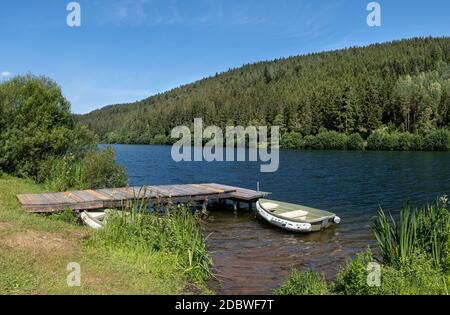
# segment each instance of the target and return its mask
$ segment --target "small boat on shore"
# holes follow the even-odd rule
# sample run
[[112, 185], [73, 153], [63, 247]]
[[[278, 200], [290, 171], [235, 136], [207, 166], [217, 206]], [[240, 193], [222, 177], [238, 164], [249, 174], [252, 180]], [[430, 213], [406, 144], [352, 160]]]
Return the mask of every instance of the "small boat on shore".
[[283, 229], [290, 231], [305, 233], [312, 232], [321, 231], [331, 226], [331, 225], [340, 223], [340, 218], [333, 213], [300, 205], [264, 199], [260, 199], [256, 204], [257, 211], [258, 215], [271, 224]]
[[89, 212], [85, 211], [81, 213], [80, 217], [83, 222], [88, 226], [94, 229], [102, 229], [104, 225], [104, 222], [106, 218], [107, 214], [107, 212]]

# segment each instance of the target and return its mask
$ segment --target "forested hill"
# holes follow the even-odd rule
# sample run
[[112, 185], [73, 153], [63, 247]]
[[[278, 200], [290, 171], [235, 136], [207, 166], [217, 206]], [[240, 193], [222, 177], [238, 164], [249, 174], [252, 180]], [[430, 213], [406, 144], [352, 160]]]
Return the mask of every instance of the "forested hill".
[[359, 133], [364, 137], [383, 125], [414, 133], [450, 126], [450, 37], [440, 38], [419, 38], [372, 45], [367, 47], [347, 49], [287, 58], [247, 65], [148, 98], [136, 103], [110, 106], [76, 118], [97, 133], [103, 141], [111, 143], [161, 143], [166, 141], [173, 127], [179, 125], [190, 125], [194, 117], [201, 117], [206, 125], [216, 125], [222, 127], [229, 125], [282, 125], [284, 132], [295, 132], [304, 136], [317, 133], [324, 128], [348, 134]]

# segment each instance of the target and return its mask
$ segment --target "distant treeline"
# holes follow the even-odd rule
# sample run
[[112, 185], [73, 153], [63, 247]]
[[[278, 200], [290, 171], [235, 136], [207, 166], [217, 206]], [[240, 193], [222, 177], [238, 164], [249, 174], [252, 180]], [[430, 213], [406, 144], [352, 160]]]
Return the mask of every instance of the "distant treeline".
[[[136, 103], [110, 106], [76, 118], [97, 134], [104, 143], [171, 144], [170, 133], [175, 126], [183, 125], [192, 126], [194, 117], [203, 118], [205, 125], [227, 126], [274, 125], [281, 126], [282, 137], [285, 148], [289, 142], [303, 143], [296, 148], [329, 148], [323, 144], [326, 130], [339, 148], [344, 138], [353, 142], [362, 140], [365, 147], [374, 149], [411, 150], [431, 149], [436, 146], [429, 141], [439, 136], [439, 148], [450, 148], [450, 138], [445, 130], [450, 128], [450, 37], [440, 38], [418, 38], [343, 50], [292, 57], [243, 66], [149, 98]], [[354, 148], [347, 140], [345, 148]]]
[[450, 131], [443, 129], [431, 131], [424, 135], [407, 132], [401, 132], [397, 130], [389, 130], [389, 127], [377, 130], [369, 136], [365, 141], [359, 133], [355, 133], [348, 135], [334, 131], [328, 131], [324, 130], [315, 135], [310, 135], [303, 137], [298, 133], [291, 132], [283, 135], [281, 141], [281, 147], [287, 149], [331, 150], [345, 150], [360, 151], [364, 150], [385, 151], [450, 151]]

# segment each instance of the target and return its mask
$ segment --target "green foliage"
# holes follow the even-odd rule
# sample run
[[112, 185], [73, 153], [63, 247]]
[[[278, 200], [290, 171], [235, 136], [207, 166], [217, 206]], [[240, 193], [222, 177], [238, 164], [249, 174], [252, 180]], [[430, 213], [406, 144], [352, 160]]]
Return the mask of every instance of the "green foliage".
[[126, 204], [122, 210], [113, 212], [108, 218], [104, 230], [99, 232], [93, 242], [99, 242], [107, 247], [114, 248], [123, 247], [129, 250], [138, 252], [147, 251], [168, 253], [176, 257], [176, 268], [182, 269], [193, 281], [204, 282], [211, 277], [212, 261], [206, 247], [206, 239], [201, 229], [201, 218], [200, 213], [193, 213], [185, 206], [175, 206], [170, 204], [164, 207], [162, 214], [158, 211], [148, 212], [146, 207], [147, 201], [136, 201]]
[[285, 149], [301, 149], [302, 147], [302, 138], [300, 134], [298, 133], [292, 132], [290, 133], [286, 133], [282, 135], [281, 142], [281, 147]]
[[397, 266], [382, 265], [380, 270], [381, 280], [379, 287], [374, 286], [372, 287], [367, 284], [367, 264], [373, 261], [372, 255], [368, 252], [359, 254], [355, 259], [351, 261], [340, 271], [335, 280], [330, 286], [332, 292], [336, 294], [359, 295], [418, 295], [431, 294], [435, 295], [444, 294], [449, 294], [449, 278], [439, 270], [434, 267], [427, 255], [417, 251], [411, 256], [409, 260]]
[[386, 150], [387, 146], [385, 145], [387, 134], [386, 132], [379, 130], [377, 130], [369, 136], [367, 140], [368, 142], [368, 149], [376, 151]]
[[417, 225], [417, 212], [409, 206], [406, 206], [401, 209], [399, 223], [391, 215], [389, 220], [386, 216], [383, 210], [380, 210], [378, 217], [374, 222], [374, 233], [380, 249], [383, 260], [386, 264], [393, 265], [400, 265], [408, 261], [413, 255], [416, 249]]
[[84, 157], [80, 160], [71, 155], [67, 155], [61, 158], [52, 157], [41, 163], [37, 178], [41, 182], [45, 183], [47, 188], [52, 191], [66, 191], [72, 189], [95, 189], [117, 187], [125, 187], [127, 184], [127, 179], [125, 169], [117, 164], [115, 160], [115, 153], [110, 147], [103, 150], [94, 149], [86, 153]]
[[24, 177], [31, 177], [41, 183], [46, 183], [49, 189], [61, 191], [71, 188], [100, 188], [126, 185], [126, 178], [124, 169], [116, 164], [114, 153], [110, 148], [102, 151], [96, 149], [96, 138], [86, 127], [76, 124], [70, 111], [70, 104], [63, 96], [59, 87], [51, 80], [47, 78], [29, 75], [19, 76], [0, 84], [0, 171]]
[[277, 288], [274, 292], [277, 295], [325, 295], [329, 294], [327, 283], [325, 279], [319, 274], [311, 270], [301, 272], [294, 270], [288, 280]]
[[123, 187], [127, 185], [127, 176], [124, 168], [116, 163], [115, 153], [112, 148], [109, 147], [103, 150], [97, 150], [88, 152], [81, 163], [81, 170], [83, 185], [84, 188], [90, 188], [95, 189], [113, 187]]
[[309, 135], [305, 137], [303, 142], [303, 146], [305, 149], [318, 150], [324, 150], [324, 147], [322, 143], [318, 137], [311, 135]]
[[389, 133], [387, 129], [385, 128], [383, 129], [376, 130], [373, 134], [368, 137], [368, 149], [370, 150], [379, 151], [386, 150], [390, 151], [399, 149], [400, 138], [399, 133], [395, 132]]
[[305, 149], [320, 150], [345, 150], [347, 147], [348, 137], [344, 134], [339, 133], [335, 131], [329, 131], [323, 130], [319, 134], [315, 136], [311, 135], [305, 137], [303, 142], [303, 146]]
[[357, 133], [355, 133], [348, 136], [347, 147], [348, 150], [359, 151], [363, 151], [365, 147], [365, 144], [363, 139], [361, 135]]
[[78, 218], [75, 216], [73, 211], [71, 210], [67, 210], [59, 213], [55, 213], [49, 216], [48, 216], [51, 220], [55, 220], [60, 221], [74, 225], [77, 225], [78, 223]]
[[339, 133], [335, 131], [326, 131], [319, 133], [316, 137], [318, 142], [320, 142], [323, 149], [328, 150], [345, 150], [347, 145], [347, 137], [345, 134]]
[[367, 275], [368, 277], [367, 265], [374, 260], [370, 248], [364, 252], [358, 254], [354, 259], [350, 261], [340, 270], [331, 286], [331, 291], [338, 294], [355, 295], [363, 295], [376, 294], [379, 288], [375, 287], [372, 287], [367, 284]]
[[44, 183], [47, 188], [51, 191], [65, 191], [71, 189], [83, 189], [85, 186], [83, 182], [82, 169], [81, 162], [72, 155], [67, 155], [63, 157], [50, 157], [41, 163], [37, 176], [37, 181]]
[[423, 137], [417, 134], [414, 134], [406, 132], [401, 132], [403, 133], [399, 133], [397, 150], [402, 151], [418, 151], [422, 150], [423, 146]]
[[436, 202], [435, 204], [419, 209], [412, 208], [411, 206], [406, 206], [401, 209], [399, 220], [396, 220], [391, 214], [389, 220], [381, 209], [378, 216], [374, 222], [374, 231], [384, 264], [395, 266], [400, 266], [411, 261], [417, 251], [426, 253], [436, 268], [442, 268], [447, 271], [450, 266], [449, 257], [450, 231], [450, 213], [446, 207]]
[[170, 144], [171, 140], [170, 137], [161, 134], [157, 134], [151, 141], [150, 144], [159, 145], [161, 145]]
[[16, 77], [0, 84], [0, 169], [10, 174], [35, 177], [42, 162], [48, 158], [62, 156], [69, 153], [78, 155], [90, 147], [93, 142], [93, 136], [85, 127], [81, 127], [75, 124], [72, 117], [68, 101], [63, 97], [59, 85], [47, 78], [28, 75]]
[[430, 151], [446, 151], [450, 150], [450, 131], [446, 130], [436, 130], [429, 133], [425, 136], [424, 143], [424, 149]]
[[[377, 130], [368, 137], [368, 144], [367, 148], [370, 150], [379, 151], [389, 150], [390, 151], [418, 151], [422, 150], [426, 148], [425, 144], [427, 140], [426, 137], [416, 133], [405, 132], [401, 132], [394, 130], [389, 131], [385, 127]], [[434, 134], [438, 133], [439, 134], [446, 131], [442, 130], [438, 130], [430, 134]], [[437, 150], [438, 146], [437, 145], [430, 148], [429, 150]], [[449, 148], [445, 149], [449, 151]]]
[[418, 221], [416, 245], [420, 250], [429, 255], [434, 266], [442, 269], [446, 272], [450, 271], [450, 213], [447, 207], [447, 198], [444, 196], [436, 203], [417, 210]]
[[[202, 117], [205, 125], [215, 125], [223, 128], [227, 124], [247, 126], [250, 121], [257, 121], [264, 125], [281, 125], [283, 134], [293, 132], [300, 133], [304, 137], [318, 134], [321, 128], [346, 134], [358, 132], [365, 138], [381, 126], [389, 124], [400, 131], [423, 134], [450, 126], [450, 80], [448, 75], [450, 60], [450, 38], [416, 38], [413, 39], [309, 55], [278, 59], [274, 61], [257, 63], [228, 71], [151, 97], [136, 103], [111, 106], [76, 118], [106, 141], [113, 135], [116, 143], [148, 143], [158, 135], [170, 136], [171, 128], [180, 125], [191, 126], [193, 117]], [[394, 150], [398, 146], [405, 146], [394, 136], [378, 149]], [[321, 149], [322, 143], [309, 138], [304, 140], [308, 148]], [[325, 145], [334, 149], [335, 145]]]
[[378, 293], [386, 295], [448, 295], [450, 282], [448, 276], [447, 276], [434, 267], [428, 256], [419, 252], [417, 252], [412, 255], [410, 260], [396, 268], [389, 266], [383, 266], [381, 273], [382, 277], [381, 286]]

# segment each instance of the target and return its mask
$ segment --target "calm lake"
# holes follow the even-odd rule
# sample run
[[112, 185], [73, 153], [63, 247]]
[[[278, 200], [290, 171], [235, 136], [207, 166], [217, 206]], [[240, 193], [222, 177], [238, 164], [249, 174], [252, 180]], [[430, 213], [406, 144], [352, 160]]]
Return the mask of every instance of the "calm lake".
[[319, 233], [304, 235], [293, 234], [273, 228], [243, 210], [237, 217], [230, 208], [212, 211], [212, 222], [208, 223], [207, 231], [212, 233], [207, 242], [213, 257], [218, 282], [212, 284], [218, 293], [231, 294], [268, 294], [288, 276], [292, 268], [311, 268], [332, 277], [342, 264], [356, 252], [366, 249], [374, 241], [370, 230], [371, 220], [381, 206], [386, 210], [397, 211], [406, 200], [417, 205], [422, 205], [450, 192], [450, 152], [345, 152], [323, 151], [280, 151], [280, 167], [277, 173], [260, 173], [260, 164], [256, 162], [174, 162], [171, 158], [171, 146], [161, 146], [115, 145], [118, 162], [126, 167], [131, 185], [202, 183], [214, 182], [254, 189], [258, 180], [262, 191], [273, 192], [270, 198], [314, 207], [334, 212], [342, 218], [341, 226]]

